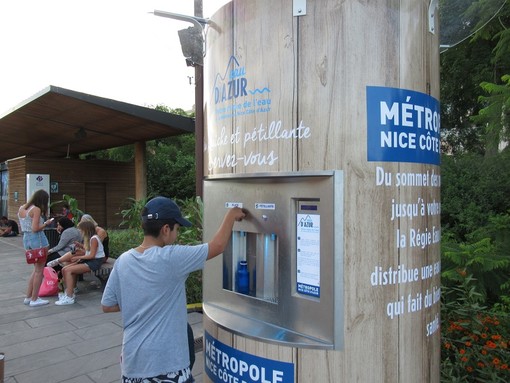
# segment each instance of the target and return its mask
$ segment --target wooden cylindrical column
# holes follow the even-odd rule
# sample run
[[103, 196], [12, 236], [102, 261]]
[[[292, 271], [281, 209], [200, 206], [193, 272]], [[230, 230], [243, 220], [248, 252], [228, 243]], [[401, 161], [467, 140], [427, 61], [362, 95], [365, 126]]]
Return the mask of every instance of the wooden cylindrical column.
[[204, 329], [216, 339], [243, 353], [293, 364], [295, 382], [440, 382], [440, 180], [439, 157], [439, 36], [431, 32], [430, 23], [437, 23], [437, 11], [429, 18], [429, 0], [382, 1], [355, 1], [327, 0], [307, 1], [233, 0], [217, 12], [208, 28], [204, 75], [205, 144], [204, 149], [204, 175], [342, 170], [344, 175], [343, 238], [343, 302], [344, 344], [342, 349], [330, 350], [300, 348], [262, 342], [222, 328], [205, 315]]

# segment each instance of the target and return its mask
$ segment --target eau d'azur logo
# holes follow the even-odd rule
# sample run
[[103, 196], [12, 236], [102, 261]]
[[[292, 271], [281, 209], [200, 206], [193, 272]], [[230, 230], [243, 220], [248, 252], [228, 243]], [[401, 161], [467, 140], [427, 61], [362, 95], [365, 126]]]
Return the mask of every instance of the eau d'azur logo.
[[260, 87], [252, 85], [247, 75], [246, 66], [241, 66], [235, 56], [231, 56], [224, 71], [216, 73], [213, 89], [213, 96], [215, 107], [216, 119], [220, 120], [236, 116], [259, 113], [268, 113], [271, 109], [271, 98], [269, 97], [270, 89], [267, 85]]

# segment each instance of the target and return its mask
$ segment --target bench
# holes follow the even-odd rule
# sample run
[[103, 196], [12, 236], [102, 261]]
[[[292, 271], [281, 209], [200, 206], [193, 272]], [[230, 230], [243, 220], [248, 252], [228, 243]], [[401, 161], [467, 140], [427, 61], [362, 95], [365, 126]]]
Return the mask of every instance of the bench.
[[103, 285], [107, 282], [109, 276], [113, 268], [114, 262], [115, 264], [115, 259], [111, 258], [108, 258], [108, 260], [102, 264], [100, 268], [95, 271], [90, 272], [95, 276], [101, 281]]

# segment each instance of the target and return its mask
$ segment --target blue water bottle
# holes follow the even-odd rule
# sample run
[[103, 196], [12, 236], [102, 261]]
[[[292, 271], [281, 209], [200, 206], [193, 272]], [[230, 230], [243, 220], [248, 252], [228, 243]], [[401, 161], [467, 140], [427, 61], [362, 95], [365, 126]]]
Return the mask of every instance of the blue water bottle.
[[244, 294], [249, 294], [249, 272], [247, 268], [247, 261], [240, 261], [238, 266], [237, 275], [237, 292]]

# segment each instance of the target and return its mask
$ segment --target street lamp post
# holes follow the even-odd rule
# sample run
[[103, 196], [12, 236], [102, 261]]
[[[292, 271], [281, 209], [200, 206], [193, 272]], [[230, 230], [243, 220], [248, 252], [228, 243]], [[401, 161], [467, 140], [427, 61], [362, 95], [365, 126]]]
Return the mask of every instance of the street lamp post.
[[[203, 65], [195, 65], [195, 145], [196, 181], [196, 195], [202, 197], [203, 197], [203, 186], [204, 168], [203, 164], [204, 132], [203, 94], [204, 89], [203, 72]], [[194, 0], [194, 13], [196, 17], [203, 17], [203, 0]]]
[[[205, 55], [204, 46], [204, 41], [205, 37], [203, 31], [205, 26], [209, 21], [203, 18], [203, 0], [194, 0], [194, 16], [191, 16], [158, 10], [154, 10], [154, 15], [192, 23], [198, 30], [202, 38], [199, 45], [201, 50], [199, 53], [195, 52], [186, 57], [186, 64], [195, 68], [195, 139], [196, 185], [196, 195], [202, 197], [203, 195], [203, 179], [204, 175], [203, 164], [203, 151], [204, 139], [203, 135], [204, 129], [203, 98], [203, 56]], [[196, 46], [186, 47], [183, 44], [183, 36], [192, 34], [192, 30], [187, 33], [180, 33], [185, 31], [179, 33], [183, 50], [192, 52], [196, 50]], [[193, 40], [191, 37], [189, 40]]]

